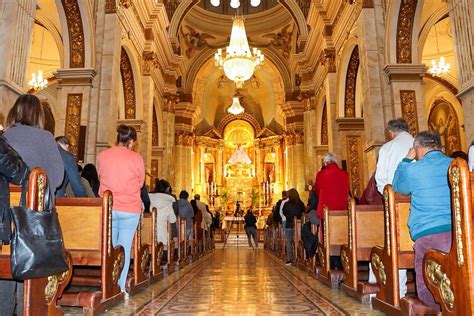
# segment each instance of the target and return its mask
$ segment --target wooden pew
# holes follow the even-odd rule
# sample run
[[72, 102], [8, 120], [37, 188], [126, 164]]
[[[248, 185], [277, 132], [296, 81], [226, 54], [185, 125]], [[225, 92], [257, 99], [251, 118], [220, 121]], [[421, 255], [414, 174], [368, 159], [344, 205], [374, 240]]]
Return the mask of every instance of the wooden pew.
[[162, 243], [157, 243], [156, 232], [156, 208], [153, 208], [151, 214], [144, 214], [142, 218], [142, 232], [141, 236], [142, 240], [142, 243], [149, 246], [149, 250], [151, 254], [149, 277], [151, 283], [161, 279], [163, 276], [163, 272], [160, 265], [163, 253], [164, 247]]
[[[311, 260], [308, 270], [309, 271], [311, 276], [315, 276], [315, 275], [319, 274], [319, 272], [317, 266], [317, 260], [318, 256], [317, 253], [316, 253]], [[319, 234], [318, 227], [317, 225], [313, 224], [311, 224], [311, 230], [313, 234], [317, 235]]]
[[407, 223], [410, 209], [410, 198], [394, 192], [391, 185], [387, 185], [384, 190], [384, 247], [378, 246], [372, 248], [371, 257], [371, 266], [376, 278], [379, 289], [375, 298], [372, 299], [372, 307], [376, 309], [380, 310], [389, 315], [412, 314], [422, 313], [436, 314], [436, 311], [430, 308], [425, 305], [415, 297], [406, 297], [400, 298], [399, 287], [399, 269], [414, 269], [414, 259], [413, 242], [410, 235]]
[[458, 158], [451, 163], [449, 170], [449, 179], [451, 186], [453, 229], [452, 245], [449, 253], [431, 250], [425, 254], [423, 262], [423, 272], [426, 285], [434, 296], [436, 302], [440, 304], [443, 315], [474, 315], [474, 247], [473, 242], [474, 214], [473, 210], [474, 186], [474, 173], [470, 173], [465, 160]]
[[301, 238], [301, 234], [302, 222], [304, 222], [304, 217], [301, 218], [303, 219], [297, 219], [295, 216], [294, 221], [294, 243], [293, 247], [294, 251], [293, 252], [296, 264], [301, 267], [304, 268], [306, 263], [306, 256], [303, 243]]
[[[110, 191], [105, 191], [102, 198], [56, 198], [56, 206], [63, 233], [65, 247], [71, 254], [73, 260], [74, 270], [71, 285], [82, 287], [77, 291], [65, 292], [59, 301], [61, 305], [81, 307], [86, 315], [95, 315], [116, 304], [123, 300], [124, 295], [120, 290], [118, 282], [124, 263], [124, 250], [122, 246], [112, 247], [112, 195]], [[88, 291], [84, 288], [89, 286], [95, 287]]]
[[333, 288], [337, 288], [344, 277], [343, 271], [333, 270], [330, 267], [330, 256], [340, 256], [341, 252], [341, 246], [347, 244], [348, 236], [348, 210], [335, 210], [329, 211], [326, 205], [323, 210], [324, 216], [323, 240], [319, 240], [317, 251], [320, 266], [317, 277], [325, 284]]
[[[341, 251], [341, 260], [345, 276], [341, 289], [347, 294], [355, 298], [364, 303], [370, 303], [370, 298], [369, 294], [374, 294], [378, 290], [377, 286], [371, 286], [366, 282], [359, 282], [363, 279], [359, 272], [359, 265], [370, 261], [371, 248], [377, 245], [383, 245], [384, 241], [384, 212], [383, 205], [356, 205], [354, 198], [351, 198], [349, 203], [348, 218], [348, 244], [342, 246]], [[367, 282], [369, 272], [367, 271], [364, 278]]]
[[186, 231], [187, 219], [179, 216], [177, 221], [178, 225], [178, 261], [181, 265], [181, 263], [187, 263], [186, 259], [188, 258], [187, 252], [188, 254], [188, 246], [189, 242], [186, 238]]
[[[69, 268], [67, 271], [52, 276], [27, 280], [24, 281], [23, 300], [23, 315], [34, 316], [51, 315], [49, 316], [63, 315], [63, 311], [57, 302], [63, 293], [72, 276], [72, 260], [70, 254], [66, 251], [66, 258]], [[42, 169], [38, 168], [34, 168], [30, 173], [29, 182], [27, 193], [27, 206], [32, 209], [38, 211], [44, 210], [44, 199], [39, 196], [44, 196], [47, 180], [46, 175]], [[13, 279], [11, 272], [10, 245], [2, 246], [0, 242], [0, 279]], [[21, 186], [10, 186], [10, 206], [19, 205], [21, 194]]]

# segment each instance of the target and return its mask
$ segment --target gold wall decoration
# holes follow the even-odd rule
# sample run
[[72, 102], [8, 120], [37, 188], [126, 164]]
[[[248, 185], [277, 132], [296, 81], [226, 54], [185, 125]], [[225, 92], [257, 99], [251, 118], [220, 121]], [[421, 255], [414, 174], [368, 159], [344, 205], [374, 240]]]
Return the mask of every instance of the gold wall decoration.
[[145, 271], [148, 265], [150, 257], [149, 249], [150, 248], [146, 247], [142, 255], [141, 266], [140, 266], [142, 273], [145, 273]]
[[400, 90], [401, 107], [402, 115], [403, 119], [408, 123], [410, 133], [414, 136], [418, 133], [418, 120], [416, 104], [416, 97], [415, 90]]
[[361, 136], [347, 136], [347, 147], [348, 167], [351, 183], [351, 190], [354, 196], [360, 196], [361, 192], [362, 167], [361, 141]]
[[84, 68], [85, 64], [85, 47], [83, 27], [82, 23], [81, 14], [77, 0], [61, 0], [64, 10], [65, 14], [68, 28], [69, 39], [70, 59], [70, 68]]
[[458, 166], [454, 166], [450, 171], [450, 174], [452, 186], [452, 197], [454, 212], [454, 216], [455, 234], [455, 240], [457, 247], [457, 259], [459, 267], [462, 267], [464, 264], [464, 257], [463, 250], [464, 252], [463, 239], [463, 232], [461, 222], [461, 213], [460, 176], [460, 171]]
[[344, 109], [345, 117], [355, 117], [355, 112], [356, 90], [356, 84], [359, 65], [359, 50], [357, 45], [353, 50], [348, 64], [346, 76], [345, 87], [345, 96]]
[[447, 155], [451, 155], [453, 152], [461, 150], [461, 143], [460, 128], [458, 118], [452, 105], [446, 99], [436, 99], [431, 108], [428, 121], [429, 129], [435, 131], [440, 135], [441, 143]]
[[180, 146], [188, 146], [186, 147], [192, 146], [194, 137], [194, 134], [186, 134], [182, 132], [176, 132], [175, 135], [175, 145]]
[[[267, 47], [272, 46], [276, 48], [277, 50], [281, 50], [282, 54], [285, 58], [289, 58], [292, 50], [292, 44], [291, 46], [293, 35], [293, 31], [289, 31], [291, 24], [284, 26], [280, 32], [270, 33], [263, 35], [263, 37], [269, 38], [272, 40], [267, 44], [259, 45], [259, 47]], [[308, 1], [304, 0], [302, 1]]]
[[207, 47], [214, 49], [218, 48], [220, 46], [214, 46], [209, 44], [208, 41], [210, 39], [215, 39], [215, 36], [205, 33], [200, 33], [190, 26], [186, 25], [182, 29], [182, 33], [183, 37], [186, 47], [185, 54], [187, 58], [192, 58], [195, 52], [203, 49]]
[[67, 94], [66, 118], [65, 135], [67, 136], [70, 142], [70, 152], [77, 156], [78, 153], [78, 147], [79, 141], [80, 127], [82, 107], [83, 94]]
[[411, 63], [412, 57], [412, 37], [414, 20], [416, 9], [417, 4], [417, 0], [402, 0], [400, 6], [397, 29], [396, 38], [396, 45], [397, 63]]
[[108, 251], [108, 256], [112, 255], [111, 254], [112, 248], [112, 222], [113, 200], [112, 195], [109, 191], [108, 193], [108, 203], [107, 201], [108, 209], [108, 232], [107, 230], [108, 236], [108, 243], [107, 247]]
[[455, 298], [453, 291], [451, 287], [451, 282], [447, 274], [442, 271], [442, 266], [438, 263], [433, 260], [428, 260], [426, 266], [426, 270], [425, 272], [428, 277], [429, 281], [436, 286], [439, 290], [442, 298], [447, 307], [451, 310], [454, 306]]
[[153, 105], [153, 114], [152, 133], [152, 146], [159, 146], [159, 132], [158, 127], [157, 114], [155, 105]]
[[117, 2], [122, 7], [126, 9], [130, 7], [132, 3], [131, 4], [131, 0], [106, 0], [105, 7], [105, 13], [107, 14], [116, 13], [117, 9]]
[[328, 145], [328, 126], [327, 111], [327, 107], [325, 102], [322, 113], [321, 130], [321, 145]]
[[152, 159], [151, 162], [151, 172], [152, 176], [156, 178], [157, 176], [158, 178], [158, 160], [156, 159]]
[[135, 119], [136, 111], [136, 105], [134, 81], [134, 76], [133, 71], [129, 57], [124, 48], [122, 46], [121, 52], [120, 67], [120, 71], [122, 79], [123, 89], [124, 93], [125, 115], [125, 119]]
[[336, 53], [334, 48], [327, 48], [322, 50], [319, 58], [319, 62], [320, 64], [325, 66], [327, 72], [336, 72]]
[[342, 249], [341, 252], [341, 260], [343, 268], [344, 274], [345, 272], [346, 276], [350, 273], [350, 268], [349, 259], [345, 250], [346, 249]]

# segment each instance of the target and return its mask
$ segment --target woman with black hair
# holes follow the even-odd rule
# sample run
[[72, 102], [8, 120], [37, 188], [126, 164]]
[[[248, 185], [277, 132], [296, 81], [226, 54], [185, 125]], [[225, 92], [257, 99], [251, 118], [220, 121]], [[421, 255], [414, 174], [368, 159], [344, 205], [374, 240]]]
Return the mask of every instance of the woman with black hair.
[[139, 222], [142, 206], [140, 191], [145, 179], [145, 171], [143, 158], [132, 150], [134, 144], [137, 139], [137, 134], [134, 128], [122, 124], [117, 129], [117, 145], [100, 153], [98, 160], [98, 171], [100, 182], [99, 194], [102, 196], [106, 190], [111, 190], [113, 198], [112, 225], [112, 242], [114, 246], [123, 245], [125, 253], [125, 262], [118, 283], [126, 298], [128, 298], [128, 294], [125, 289], [126, 281], [130, 265], [132, 241]]
[[100, 183], [98, 173], [96, 168], [93, 164], [89, 163], [90, 164], [86, 164], [82, 170], [81, 175], [81, 177], [86, 179], [89, 183], [92, 189], [92, 190], [96, 196], [99, 196], [99, 191]]

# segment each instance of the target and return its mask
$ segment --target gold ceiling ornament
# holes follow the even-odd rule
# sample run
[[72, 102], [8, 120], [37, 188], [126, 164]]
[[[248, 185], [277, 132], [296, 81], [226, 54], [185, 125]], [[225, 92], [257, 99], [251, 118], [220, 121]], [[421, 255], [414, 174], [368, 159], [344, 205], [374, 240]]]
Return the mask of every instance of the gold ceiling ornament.
[[241, 16], [235, 16], [233, 19], [233, 23], [229, 45], [226, 49], [224, 57], [222, 49], [218, 49], [215, 55], [215, 62], [216, 66], [223, 68], [226, 75], [229, 79], [235, 82], [237, 88], [242, 88], [244, 82], [252, 77], [254, 71], [264, 62], [264, 56], [259, 49], [254, 47], [252, 51], [249, 46], [244, 25], [244, 18]]

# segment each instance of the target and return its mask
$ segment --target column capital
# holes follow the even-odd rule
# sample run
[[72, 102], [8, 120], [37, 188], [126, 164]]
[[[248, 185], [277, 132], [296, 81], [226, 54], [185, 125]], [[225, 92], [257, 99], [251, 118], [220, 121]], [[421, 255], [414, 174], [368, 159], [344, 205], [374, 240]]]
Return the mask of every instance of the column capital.
[[60, 86], [92, 86], [92, 81], [97, 73], [95, 69], [91, 68], [66, 68], [64, 69], [57, 69], [54, 74]]
[[394, 82], [395, 81], [421, 81], [427, 70], [426, 64], [388, 64], [384, 66], [384, 71], [388, 77], [390, 81]]

